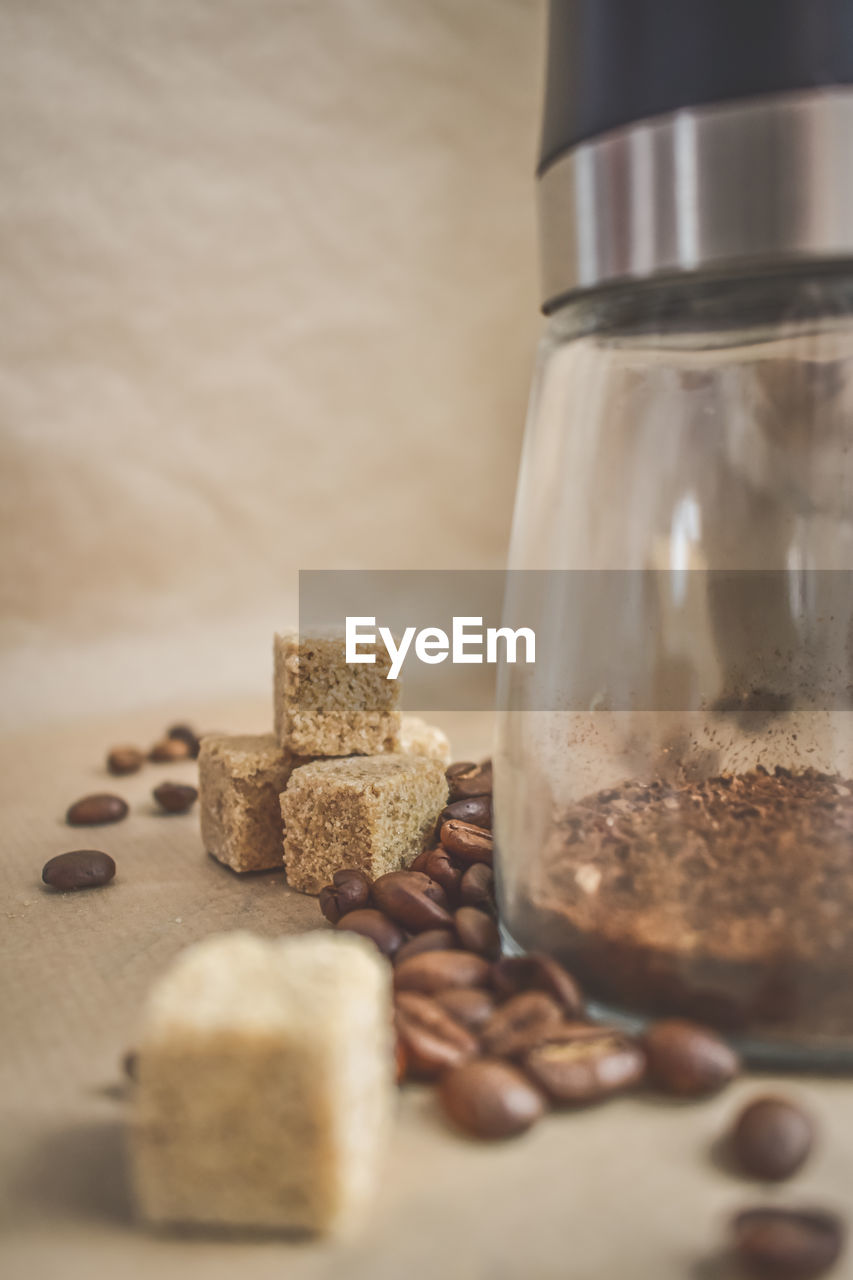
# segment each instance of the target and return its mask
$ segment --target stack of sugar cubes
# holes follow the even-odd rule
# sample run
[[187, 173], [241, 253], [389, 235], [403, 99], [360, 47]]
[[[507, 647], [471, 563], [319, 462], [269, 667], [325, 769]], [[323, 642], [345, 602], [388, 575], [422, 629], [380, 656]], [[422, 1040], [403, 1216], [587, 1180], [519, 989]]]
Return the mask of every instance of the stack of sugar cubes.
[[[392, 1116], [394, 1089], [390, 966], [370, 942], [351, 934], [327, 931], [269, 940], [238, 931], [205, 939], [182, 953], [149, 993], [139, 1034], [137, 1076], [130, 1130], [131, 1179], [140, 1215], [151, 1225], [227, 1229], [264, 1229], [339, 1233], [357, 1229], [380, 1180], [381, 1155]], [[359, 866], [372, 878], [407, 866], [430, 842], [449, 793], [444, 771], [450, 748], [442, 732], [399, 711], [399, 685], [388, 678], [388, 663], [347, 665], [343, 639], [288, 634], [275, 637], [275, 733], [256, 736], [211, 735], [203, 740], [200, 756], [201, 822], [205, 849], [238, 873], [285, 866], [289, 883], [296, 889], [316, 894], [342, 866]]]
[[302, 636], [290, 631], [274, 637], [274, 733], [259, 735], [209, 735], [203, 739], [199, 760], [202, 840], [207, 851], [239, 874], [284, 866], [290, 887], [316, 895], [341, 867], [360, 867], [372, 878], [407, 866], [427, 846], [448, 796], [444, 768], [449, 762], [449, 744], [443, 732], [416, 717], [400, 714], [398, 681], [389, 679], [390, 659], [377, 651], [374, 663], [346, 664], [344, 637], [333, 635]]

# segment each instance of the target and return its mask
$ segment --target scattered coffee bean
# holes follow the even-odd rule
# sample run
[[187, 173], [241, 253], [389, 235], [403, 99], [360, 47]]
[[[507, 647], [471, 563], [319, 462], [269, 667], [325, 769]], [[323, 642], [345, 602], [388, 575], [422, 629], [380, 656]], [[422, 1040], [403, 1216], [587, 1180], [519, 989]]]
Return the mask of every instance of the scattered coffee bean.
[[550, 995], [560, 1004], [568, 1017], [577, 1018], [583, 1014], [584, 1006], [583, 995], [574, 978], [555, 960], [546, 954], [530, 953], [523, 956], [503, 957], [493, 966], [492, 977], [493, 985], [500, 998], [504, 998], [523, 990], [538, 990]]
[[446, 821], [456, 820], [488, 830], [492, 830], [492, 798], [490, 794], [459, 800], [447, 806], [439, 817], [438, 828]]
[[184, 742], [188, 749], [189, 756], [194, 759], [198, 757], [200, 749], [200, 738], [191, 727], [185, 724], [177, 724], [170, 727], [167, 731], [166, 737], [169, 739]]
[[485, 761], [480, 765], [470, 762], [458, 762], [450, 765], [446, 771], [449, 790], [449, 802], [454, 803], [459, 800], [490, 794], [492, 790], [492, 770], [491, 761]]
[[649, 1077], [655, 1085], [665, 1092], [684, 1097], [699, 1097], [717, 1092], [737, 1075], [740, 1069], [739, 1058], [726, 1042], [704, 1026], [679, 1019], [668, 1019], [652, 1024], [641, 1041], [647, 1057]]
[[411, 938], [402, 945], [395, 956], [395, 964], [399, 964], [411, 956], [431, 951], [446, 951], [458, 948], [458, 940], [454, 931], [447, 929], [436, 929], [426, 931]]
[[494, 874], [491, 866], [485, 863], [474, 863], [463, 873], [459, 886], [459, 900], [463, 905], [476, 906], [485, 905], [492, 906], [494, 899]]
[[373, 941], [383, 955], [392, 958], [404, 941], [404, 934], [397, 924], [380, 911], [373, 908], [351, 910], [339, 920], [336, 927], [341, 930], [354, 932]]
[[555, 1029], [562, 1021], [562, 1010], [553, 998], [543, 992], [532, 990], [515, 995], [498, 1007], [482, 1031], [482, 1043], [486, 1052], [499, 1057], [510, 1057], [536, 1047], [546, 1040], [548, 1032]]
[[445, 892], [449, 901], [454, 902], [458, 897], [463, 873], [460, 867], [456, 865], [448, 852], [439, 846], [430, 852], [425, 862], [423, 870], [428, 876], [441, 885]]
[[545, 1103], [542, 1096], [529, 1080], [511, 1065], [495, 1059], [478, 1059], [445, 1072], [439, 1083], [439, 1096], [445, 1112], [457, 1126], [472, 1136], [485, 1139], [501, 1139], [520, 1134], [531, 1127], [545, 1113]]
[[404, 1046], [409, 1073], [421, 1078], [433, 1078], [443, 1069], [458, 1066], [476, 1056], [479, 1051], [478, 1041], [466, 1028], [459, 1023], [431, 997], [415, 992], [402, 991], [397, 994], [395, 1002], [395, 1019], [398, 1036]]
[[93, 794], [80, 799], [70, 806], [66, 813], [66, 821], [68, 825], [81, 826], [102, 825], [117, 822], [125, 818], [130, 810], [127, 803], [119, 797], [111, 794]]
[[395, 970], [395, 985], [398, 990], [412, 990], [431, 995], [450, 987], [481, 987], [487, 984], [490, 964], [483, 958], [472, 952], [460, 951], [430, 951], [406, 959]]
[[622, 1034], [599, 1028], [586, 1028], [582, 1034], [574, 1035], [569, 1028], [564, 1032], [565, 1038], [555, 1039], [529, 1051], [523, 1059], [525, 1069], [534, 1082], [556, 1103], [563, 1105], [582, 1105], [596, 1102], [635, 1086], [643, 1077], [645, 1070], [645, 1057], [638, 1044]]
[[395, 1059], [394, 1063], [395, 1073], [395, 1080], [398, 1085], [404, 1081], [408, 1071], [408, 1064], [405, 1046], [398, 1035], [395, 1041]]
[[470, 1030], [477, 1032], [489, 1021], [496, 1007], [493, 995], [483, 988], [469, 987], [447, 988], [435, 994], [435, 1000], [455, 1019]]
[[145, 754], [134, 746], [119, 746], [110, 750], [107, 757], [107, 768], [110, 773], [117, 776], [128, 775], [139, 771], [145, 761]]
[[491, 960], [496, 959], [500, 953], [500, 937], [497, 926], [490, 915], [476, 907], [470, 906], [462, 906], [454, 914], [453, 919], [459, 942], [464, 949], [475, 952]]
[[493, 857], [493, 841], [491, 833], [468, 823], [451, 820], [442, 825], [440, 835], [442, 846], [457, 858], [466, 863], [482, 862], [491, 864]]
[[134, 1083], [137, 1079], [138, 1073], [138, 1053], [134, 1050], [129, 1050], [122, 1056], [122, 1070], [125, 1076]]
[[151, 762], [160, 763], [167, 763], [190, 758], [191, 753], [188, 744], [182, 738], [171, 738], [167, 737], [155, 743], [149, 752], [148, 758]]
[[843, 1225], [835, 1214], [823, 1211], [761, 1207], [743, 1211], [734, 1218], [732, 1226], [735, 1253], [749, 1273], [765, 1280], [806, 1280], [823, 1275], [840, 1257], [844, 1240]]
[[809, 1116], [798, 1106], [784, 1098], [768, 1096], [755, 1099], [742, 1110], [735, 1124], [732, 1135], [732, 1152], [740, 1168], [749, 1175], [767, 1180], [782, 1180], [792, 1175], [803, 1165], [812, 1148], [814, 1137], [814, 1126]]
[[198, 789], [190, 785], [168, 782], [164, 782], [154, 789], [152, 793], [157, 803], [168, 814], [180, 814], [188, 812], [198, 798]]
[[441, 886], [423, 873], [407, 871], [396, 871], [380, 876], [372, 885], [372, 895], [375, 905], [392, 919], [413, 932], [452, 926], [452, 918], [447, 909], [447, 897]]
[[49, 860], [44, 866], [42, 872], [42, 879], [45, 884], [59, 891], [71, 891], [103, 886], [109, 883], [115, 875], [116, 867], [114, 860], [104, 852], [92, 850], [76, 850], [57, 855]]
[[337, 870], [334, 874], [332, 884], [324, 887], [319, 894], [319, 906], [325, 918], [332, 924], [337, 924], [341, 917], [352, 911], [366, 907], [371, 903], [371, 882], [368, 876], [358, 868]]

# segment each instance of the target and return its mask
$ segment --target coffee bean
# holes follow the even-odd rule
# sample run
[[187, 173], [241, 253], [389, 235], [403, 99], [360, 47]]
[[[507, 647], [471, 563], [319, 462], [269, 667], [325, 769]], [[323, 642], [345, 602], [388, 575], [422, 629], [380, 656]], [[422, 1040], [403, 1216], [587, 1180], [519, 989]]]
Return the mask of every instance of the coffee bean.
[[460, 951], [431, 951], [405, 959], [395, 970], [395, 987], [399, 990], [414, 990], [429, 995], [450, 987], [482, 987], [488, 982], [489, 962], [472, 952]]
[[439, 846], [430, 852], [424, 866], [424, 873], [443, 887], [449, 901], [454, 902], [458, 897], [463, 873], [461, 868], [457, 866], [448, 852]]
[[732, 1135], [732, 1152], [740, 1168], [749, 1175], [767, 1180], [782, 1180], [792, 1175], [803, 1165], [812, 1148], [814, 1137], [814, 1126], [809, 1116], [795, 1104], [783, 1098], [768, 1096], [755, 1099], [742, 1110], [735, 1124]]
[[453, 919], [447, 909], [447, 897], [442, 887], [423, 873], [407, 871], [396, 871], [380, 876], [372, 885], [372, 897], [377, 907], [408, 930], [415, 932], [434, 928], [451, 927]]
[[530, 953], [524, 956], [504, 957], [495, 963], [492, 972], [492, 983], [500, 998], [505, 998], [523, 990], [539, 990], [551, 995], [561, 1006], [568, 1017], [577, 1018], [583, 1014], [584, 1004], [582, 993], [574, 978], [553, 958], [543, 953]]
[[92, 850], [77, 850], [64, 853], [51, 858], [44, 866], [42, 872], [42, 879], [45, 884], [59, 891], [71, 891], [107, 885], [113, 878], [117, 869], [114, 860], [104, 852]]
[[110, 773], [117, 776], [127, 775], [137, 772], [145, 762], [145, 754], [134, 746], [119, 746], [110, 750], [107, 757], [107, 768]]
[[189, 757], [194, 759], [198, 757], [200, 749], [200, 738], [191, 727], [185, 724], [177, 724], [170, 727], [167, 731], [166, 738], [183, 742], [187, 746]]
[[440, 834], [441, 844], [450, 853], [465, 863], [474, 863], [479, 862], [491, 864], [493, 857], [493, 842], [491, 833], [467, 823], [450, 820], [442, 825]]
[[149, 752], [148, 758], [151, 762], [160, 763], [167, 763], [190, 758], [190, 748], [184, 739], [167, 737], [155, 743]]
[[738, 1074], [740, 1067], [739, 1058], [726, 1042], [703, 1026], [679, 1019], [666, 1019], [653, 1024], [646, 1032], [642, 1040], [648, 1063], [648, 1073], [654, 1084], [665, 1092], [684, 1097], [698, 1097], [708, 1095], [718, 1091]]
[[68, 825], [81, 826], [102, 825], [117, 822], [125, 818], [130, 810], [127, 803], [119, 797], [111, 794], [93, 794], [80, 799], [70, 806], [66, 813], [66, 821]]
[[136, 1050], [127, 1050], [123, 1056], [121, 1064], [124, 1075], [131, 1081], [136, 1082], [138, 1075], [139, 1056]]
[[498, 1057], [510, 1057], [536, 1047], [544, 1042], [549, 1031], [555, 1029], [562, 1021], [562, 1009], [551, 997], [540, 991], [529, 991], [517, 994], [498, 1007], [482, 1031], [482, 1043], [486, 1052]]
[[420, 1078], [433, 1078], [443, 1069], [460, 1065], [479, 1054], [478, 1040], [431, 997], [415, 992], [397, 992], [395, 1000], [395, 1020], [398, 1036], [404, 1045], [409, 1073]]
[[459, 987], [439, 991], [434, 998], [452, 1017], [472, 1031], [477, 1032], [488, 1022], [496, 1007], [493, 995], [483, 988], [469, 987]]
[[159, 806], [166, 812], [170, 814], [179, 814], [188, 812], [198, 798], [198, 789], [189, 785], [170, 782], [164, 782], [154, 789], [152, 793]]
[[373, 908], [365, 908], [351, 911], [344, 915], [335, 926], [339, 929], [356, 933], [373, 941], [383, 955], [392, 958], [404, 941], [404, 934], [397, 924], [380, 911]]
[[523, 1059], [524, 1068], [532, 1079], [554, 1102], [564, 1105], [580, 1105], [597, 1102], [634, 1086], [642, 1079], [645, 1071], [645, 1055], [636, 1043], [620, 1033], [598, 1028], [585, 1028], [580, 1035], [567, 1028], [561, 1038], [557, 1031], [554, 1039], [530, 1050]]
[[830, 1212], [809, 1209], [803, 1210], [760, 1207], [743, 1211], [734, 1218], [732, 1226], [735, 1253], [749, 1273], [765, 1280], [806, 1280], [823, 1275], [840, 1257], [844, 1241], [844, 1228], [838, 1217]]
[[364, 872], [356, 868], [336, 870], [332, 884], [324, 887], [320, 892], [318, 900], [322, 913], [330, 923], [335, 924], [345, 915], [351, 911], [367, 907], [371, 899], [371, 881]]
[[425, 868], [426, 862], [432, 850], [430, 849], [423, 849], [407, 868], [411, 871], [425, 872]]
[[430, 951], [442, 951], [458, 949], [458, 942], [455, 932], [449, 929], [437, 929], [425, 931], [411, 938], [402, 945], [395, 956], [395, 964], [399, 964], [411, 956], [420, 954]]
[[438, 828], [445, 822], [451, 820], [456, 820], [488, 830], [492, 830], [492, 795], [483, 795], [466, 799], [458, 800], [447, 806], [439, 817]]
[[454, 803], [459, 800], [490, 794], [492, 790], [492, 768], [490, 760], [479, 765], [469, 762], [458, 762], [450, 765], [446, 771], [449, 790], [449, 802]]
[[470, 1135], [485, 1139], [501, 1139], [520, 1134], [531, 1127], [545, 1113], [545, 1103], [541, 1094], [523, 1074], [507, 1063], [492, 1059], [478, 1059], [445, 1072], [439, 1083], [439, 1098], [447, 1115], [457, 1126]]
[[454, 914], [453, 919], [459, 941], [463, 949], [475, 952], [492, 960], [496, 959], [500, 953], [500, 935], [497, 927], [490, 915], [476, 907], [470, 906], [462, 906]]
[[492, 906], [494, 902], [494, 874], [491, 866], [485, 863], [475, 863], [468, 867], [462, 876], [459, 886], [459, 899], [462, 904], [473, 906], [487, 905]]

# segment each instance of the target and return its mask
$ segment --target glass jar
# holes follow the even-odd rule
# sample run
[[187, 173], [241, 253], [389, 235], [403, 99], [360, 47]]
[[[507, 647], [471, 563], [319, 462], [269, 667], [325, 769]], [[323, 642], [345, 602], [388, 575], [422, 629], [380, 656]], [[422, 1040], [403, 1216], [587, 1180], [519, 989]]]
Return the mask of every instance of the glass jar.
[[[540, 200], [547, 323], [531, 400], [513, 527], [505, 619], [537, 633], [537, 670], [507, 665], [501, 674], [499, 739], [495, 759], [496, 877], [502, 925], [510, 948], [551, 951], [572, 970], [597, 1006], [629, 1018], [683, 1015], [726, 1029], [752, 1058], [853, 1066], [853, 180], [838, 148], [853, 122], [853, 33], [848, 22], [834, 52], [821, 47], [807, 0], [755, 5], [782, 18], [786, 52], [740, 41], [739, 86], [715, 85], [706, 50], [737, 45], [735, 6], [689, 5], [692, 35], [666, 29], [666, 59], [651, 37], [658, 4], [592, 7], [581, 0], [552, 0], [547, 109]], [[615, 104], [604, 103], [578, 71], [575, 50], [582, 48], [601, 76], [615, 72], [633, 40], [635, 73]], [[804, 90], [823, 56], [837, 59], [837, 90]]]
[[535, 709], [525, 706], [530, 677], [522, 667], [506, 668], [501, 743], [495, 767], [501, 918], [515, 945], [557, 953], [597, 999], [635, 1013], [688, 1015], [789, 1048], [809, 1044], [853, 1046], [853, 593], [853, 270], [626, 289], [572, 303], [553, 315], [541, 352], [521, 473], [510, 563], [512, 570], [547, 570], [514, 610], [561, 661], [539, 675]]

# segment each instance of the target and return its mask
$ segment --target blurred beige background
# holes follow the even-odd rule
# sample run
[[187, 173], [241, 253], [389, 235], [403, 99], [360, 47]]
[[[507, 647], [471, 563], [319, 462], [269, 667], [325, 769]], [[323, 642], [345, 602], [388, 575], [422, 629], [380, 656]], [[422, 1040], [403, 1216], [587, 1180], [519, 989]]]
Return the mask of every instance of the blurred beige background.
[[297, 569], [324, 567], [493, 567], [503, 563], [538, 319], [533, 181], [544, 30], [541, 0], [0, 0], [0, 489], [4, 538], [0, 690], [6, 726], [212, 694], [254, 693], [268, 688], [270, 628], [294, 617]]

